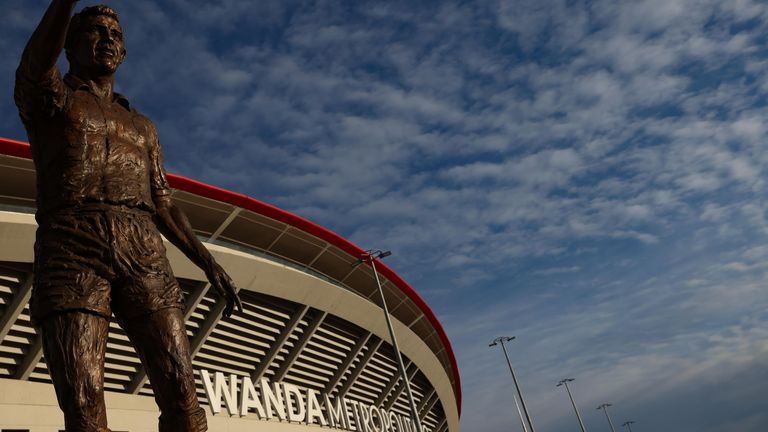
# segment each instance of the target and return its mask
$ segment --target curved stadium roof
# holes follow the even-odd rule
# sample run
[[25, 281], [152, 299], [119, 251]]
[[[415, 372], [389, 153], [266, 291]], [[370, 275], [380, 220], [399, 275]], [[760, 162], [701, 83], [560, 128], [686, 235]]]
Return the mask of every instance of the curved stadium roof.
[[[352, 268], [352, 264], [364, 253], [362, 249], [337, 234], [299, 216], [247, 196], [209, 185], [181, 176], [169, 174], [168, 178], [175, 190], [174, 199], [186, 212], [197, 234], [207, 241], [271, 256], [349, 290], [376, 304], [377, 295], [374, 277], [369, 265]], [[391, 269], [381, 262], [377, 262], [391, 314], [420, 337], [438, 358], [451, 382], [456, 397], [457, 411], [461, 412], [461, 388], [458, 367], [451, 345], [439, 320], [419, 294]], [[34, 204], [34, 178], [8, 178], [0, 180], [0, 195], [7, 204], [16, 204], [27, 207]], [[29, 144], [0, 137], [0, 155], [31, 159]]]

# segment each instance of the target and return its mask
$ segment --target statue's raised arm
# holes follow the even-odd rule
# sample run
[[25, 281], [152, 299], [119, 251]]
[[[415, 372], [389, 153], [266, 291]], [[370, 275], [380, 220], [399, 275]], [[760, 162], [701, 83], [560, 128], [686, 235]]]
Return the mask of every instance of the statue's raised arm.
[[[56, 110], [63, 105], [65, 91], [60, 72], [56, 66], [56, 62], [65, 44], [73, 9], [78, 0], [53, 0], [28, 42], [23, 52], [19, 66], [16, 73], [16, 80], [14, 92], [14, 98], [22, 119], [26, 127], [37, 118], [50, 118]], [[33, 152], [40, 149], [33, 148]]]
[[35, 81], [43, 79], [56, 67], [56, 62], [64, 46], [68, 27], [77, 0], [53, 0], [35, 31], [30, 38], [24, 50], [18, 72], [23, 74], [28, 78]]

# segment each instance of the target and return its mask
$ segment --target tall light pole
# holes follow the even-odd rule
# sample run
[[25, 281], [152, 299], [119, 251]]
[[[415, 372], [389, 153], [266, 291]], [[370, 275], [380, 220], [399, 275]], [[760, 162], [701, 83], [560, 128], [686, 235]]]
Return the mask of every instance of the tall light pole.
[[415, 402], [409, 381], [395, 335], [383, 290], [375, 265], [375, 261], [391, 255], [391, 251], [373, 250], [369, 250], [353, 265], [357, 265], [363, 262], [369, 262], [373, 271], [378, 289], [380, 298], [393, 348], [401, 377], [405, 385], [405, 389], [407, 394], [415, 428], [415, 432], [423, 432], [421, 421]]
[[[505, 346], [505, 342], [513, 341], [516, 337], [504, 337], [499, 337], [493, 340], [489, 345], [490, 348], [497, 345], [501, 345], [507, 363], [516, 389], [517, 395], [519, 398], [525, 418], [525, 422], [522, 422], [522, 416], [521, 417], [521, 421], [523, 424], [523, 430], [529, 432], [535, 432], [531, 417], [525, 404], [520, 386], [510, 360]], [[517, 404], [517, 399], [515, 399], [515, 403]], [[520, 411], [518, 406], [518, 408], [518, 414]], [[528, 426], [526, 429], [526, 422]]]
[[518, 402], [517, 395], [513, 394], [513, 398], [518, 415], [521, 423], [522, 431], [524, 432], [528, 432], [528, 431], [520, 406]]
[[632, 432], [631, 425], [632, 424], [637, 423], [634, 421], [627, 421], [621, 426], [627, 427], [628, 431], [631, 432]]
[[568, 385], [568, 383], [575, 380], [572, 378], [566, 378], [557, 383], [557, 387], [564, 386], [567, 392], [575, 412], [582, 432], [586, 432], [586, 430], [583, 422], [572, 395]]
[[613, 425], [607, 409], [607, 408], [612, 406], [612, 404], [608, 403], [604, 403], [597, 407], [597, 410], [603, 409], [604, 412], [609, 424], [610, 428], [612, 432], [615, 432], [615, 429]]

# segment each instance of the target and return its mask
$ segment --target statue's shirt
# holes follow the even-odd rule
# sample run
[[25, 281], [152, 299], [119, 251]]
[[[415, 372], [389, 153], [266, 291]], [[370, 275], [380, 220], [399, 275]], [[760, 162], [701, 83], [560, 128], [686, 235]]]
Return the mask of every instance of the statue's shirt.
[[126, 98], [116, 93], [111, 101], [99, 98], [86, 83], [70, 73], [63, 78], [55, 67], [46, 78], [35, 82], [18, 69], [16, 78], [15, 99], [29, 138], [37, 173], [37, 197], [38, 217], [59, 210], [92, 203], [121, 205], [154, 212], [153, 196], [168, 195], [170, 189], [165, 174], [156, 129], [150, 120], [131, 108]]

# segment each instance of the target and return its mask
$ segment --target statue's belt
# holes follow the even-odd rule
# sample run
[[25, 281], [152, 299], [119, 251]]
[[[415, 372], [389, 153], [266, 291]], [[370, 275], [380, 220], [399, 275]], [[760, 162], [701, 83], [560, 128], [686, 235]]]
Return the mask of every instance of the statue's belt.
[[84, 203], [53, 209], [43, 214], [39, 214], [35, 217], [40, 221], [51, 217], [60, 216], [75, 216], [86, 213], [116, 213], [131, 214], [141, 216], [151, 217], [155, 213], [145, 209], [137, 208], [119, 204], [99, 203]]

